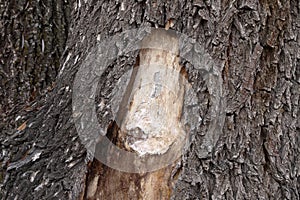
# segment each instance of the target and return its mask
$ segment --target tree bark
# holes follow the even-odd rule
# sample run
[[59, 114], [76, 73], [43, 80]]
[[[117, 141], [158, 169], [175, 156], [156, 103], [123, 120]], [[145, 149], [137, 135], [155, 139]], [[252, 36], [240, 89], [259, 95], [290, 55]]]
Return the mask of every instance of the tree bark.
[[[158, 196], [156, 187], [161, 184], [162, 189], [160, 199], [300, 199], [300, 137], [299, 108], [300, 84], [300, 2], [293, 0], [285, 2], [266, 0], [203, 1], [199, 0], [167, 1], [78, 1], [73, 6], [65, 53], [61, 63], [61, 69], [56, 81], [54, 89], [36, 103], [36, 109], [27, 113], [28, 120], [17, 130], [12, 131], [10, 135], [1, 136], [1, 153], [0, 162], [2, 166], [0, 199], [81, 199], [101, 197], [112, 200], [114, 191], [125, 199], [150, 199]], [[201, 44], [214, 60], [218, 60], [217, 70], [222, 72], [222, 90], [226, 98], [225, 121], [220, 134], [211, 152], [203, 156], [201, 147], [212, 117], [208, 111], [211, 107], [209, 87], [201, 77], [201, 73], [189, 62], [183, 61], [189, 83], [195, 88], [200, 99], [200, 115], [202, 119], [188, 149], [177, 163], [159, 171], [143, 174], [134, 174], [124, 173], [107, 167], [89, 156], [77, 133], [72, 116], [72, 86], [76, 73], [92, 48], [96, 46], [97, 42], [123, 31], [140, 27], [152, 27], [169, 28], [187, 35]], [[112, 124], [112, 92], [119, 78], [135, 65], [138, 51], [134, 51], [118, 57], [106, 70], [99, 84], [100, 90], [96, 98], [96, 104], [103, 102], [103, 110], [97, 108], [99, 121], [104, 124], [111, 140], [116, 140], [117, 135]], [[153, 177], [149, 183], [149, 196], [142, 193], [141, 180], [148, 182], [146, 177]], [[9, 56], [5, 62], [13, 62]], [[98, 196], [90, 196], [96, 192]]]
[[45, 93], [52, 88], [60, 66], [60, 59], [64, 51], [68, 34], [68, 27], [70, 19], [70, 6], [71, 2], [62, 0], [58, 1], [47, 0], [35, 1], [14, 1], [0, 1], [0, 31], [0, 43], [1, 47], [0, 52], [0, 115], [1, 122], [0, 129], [17, 128], [15, 127], [21, 124], [22, 119], [15, 120], [16, 115], [21, 111], [25, 112], [31, 109], [30, 103], [35, 99]]

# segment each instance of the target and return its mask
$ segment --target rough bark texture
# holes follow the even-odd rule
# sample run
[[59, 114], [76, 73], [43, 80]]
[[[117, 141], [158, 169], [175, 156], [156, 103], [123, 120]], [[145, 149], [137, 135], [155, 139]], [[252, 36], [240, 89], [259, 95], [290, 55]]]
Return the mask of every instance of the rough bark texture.
[[[62, 68], [55, 87], [48, 95], [36, 104], [37, 110], [28, 113], [29, 119], [24, 126], [1, 139], [1, 154], [0, 161], [3, 168], [0, 181], [1, 185], [0, 199], [78, 199], [87, 197], [88, 190], [86, 185], [94, 180], [89, 179], [97, 174], [104, 183], [112, 188], [124, 187], [124, 200], [132, 181], [139, 180], [139, 175], [131, 175], [121, 174], [111, 177], [110, 170], [95, 161], [90, 160], [76, 133], [71, 114], [72, 83], [77, 70], [91, 48], [96, 42], [121, 31], [143, 26], [164, 27], [171, 19], [174, 24], [173, 29], [183, 33], [205, 44], [207, 50], [213, 58], [220, 60], [224, 65], [220, 66], [227, 100], [226, 117], [222, 133], [211, 154], [204, 158], [198, 154], [211, 117], [205, 111], [211, 106], [207, 102], [201, 109], [203, 120], [188, 150], [182, 158], [180, 165], [175, 168], [177, 176], [168, 178], [177, 183], [169, 186], [172, 199], [300, 199], [300, 129], [299, 120], [300, 72], [300, 2], [295, 0], [287, 1], [256, 0], [212, 1], [190, 0], [178, 1], [79, 1], [74, 4], [71, 19], [71, 25]], [[137, 52], [132, 52], [119, 58], [108, 68], [103, 76], [103, 81], [99, 83], [101, 90], [97, 98], [98, 102], [104, 101], [105, 109], [99, 113], [99, 121], [108, 125], [111, 118], [111, 112], [108, 107], [111, 103], [111, 92], [118, 79], [135, 63]], [[200, 88], [197, 95], [209, 102], [209, 93], [197, 70], [190, 63], [185, 63], [188, 78], [194, 88]], [[107, 116], [100, 114], [108, 110]], [[134, 187], [135, 192], [139, 191], [139, 187]], [[124, 180], [123, 185], [116, 180]], [[14, 62], [8, 58], [8, 62]]]
[[0, 88], [0, 119], [5, 122], [10, 121], [10, 123], [0, 123], [0, 129], [6, 129], [9, 124], [12, 128], [21, 123], [20, 117], [16, 123], [11, 118], [17, 114], [21, 109], [30, 109], [29, 103], [42, 94], [52, 87], [58, 72], [60, 65], [60, 58], [64, 51], [65, 46], [68, 34], [68, 26], [70, 18], [70, 2], [61, 0], [57, 1], [50, 0], [32, 1], [28, 0], [20, 1], [15, 0], [9, 1], [1, 0], [0, 3]]

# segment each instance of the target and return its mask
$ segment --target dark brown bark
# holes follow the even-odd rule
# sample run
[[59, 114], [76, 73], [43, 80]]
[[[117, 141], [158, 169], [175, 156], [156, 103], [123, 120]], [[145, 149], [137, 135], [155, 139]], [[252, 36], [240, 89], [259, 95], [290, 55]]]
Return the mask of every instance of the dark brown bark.
[[31, 1], [27, 0], [21, 1], [14, 0], [10, 1], [1, 0], [0, 5], [0, 75], [0, 119], [6, 122], [10, 120], [10, 123], [0, 123], [0, 129], [7, 129], [8, 124], [14, 127], [20, 124], [20, 121], [14, 123], [13, 117], [22, 109], [27, 106], [27, 110], [30, 103], [37, 97], [46, 92], [47, 87], [52, 88], [60, 66], [60, 58], [64, 51], [65, 46], [68, 33], [68, 26], [70, 18], [70, 1], [55, 1], [51, 0]]
[[[95, 160], [91, 160], [77, 135], [71, 115], [72, 85], [76, 72], [92, 47], [96, 45], [97, 38], [101, 40], [124, 30], [145, 26], [164, 27], [171, 18], [174, 23], [173, 29], [183, 33], [205, 45], [212, 58], [223, 64], [218, 68], [222, 71], [223, 87], [227, 102], [225, 123], [220, 136], [211, 153], [204, 156], [201, 152], [201, 145], [211, 119], [207, 111], [212, 106], [208, 103], [203, 103], [200, 110], [203, 120], [195, 137], [180, 163], [174, 170], [178, 169], [176, 176], [170, 178], [176, 185], [169, 184], [172, 199], [300, 199], [300, 130], [299, 115], [300, 77], [300, 55], [299, 51], [300, 37], [300, 2], [293, 0], [285, 2], [268, 0], [210, 1], [122, 1], [77, 1], [71, 16], [71, 23], [63, 69], [54, 89], [48, 96], [38, 102], [39, 111], [31, 111], [25, 130], [15, 131], [11, 135], [1, 139], [2, 152], [0, 162], [3, 167], [1, 183], [0, 197], [6, 199], [74, 199], [86, 197], [88, 186], [95, 176], [99, 175], [99, 187], [103, 184], [114, 189], [123, 186], [124, 198], [138, 198], [139, 187], [132, 193], [125, 193], [132, 182], [140, 180], [140, 176], [114, 172]], [[101, 89], [96, 101], [104, 100], [107, 113], [104, 117], [99, 111], [99, 121], [108, 127], [111, 120], [111, 111], [106, 106], [111, 104], [111, 93], [119, 77], [135, 64], [137, 52], [132, 52], [118, 58], [106, 71], [99, 85]], [[184, 62], [189, 80], [198, 91], [197, 95], [203, 102], [209, 102], [209, 92], [198, 71], [190, 63]], [[115, 181], [109, 183], [110, 178]]]

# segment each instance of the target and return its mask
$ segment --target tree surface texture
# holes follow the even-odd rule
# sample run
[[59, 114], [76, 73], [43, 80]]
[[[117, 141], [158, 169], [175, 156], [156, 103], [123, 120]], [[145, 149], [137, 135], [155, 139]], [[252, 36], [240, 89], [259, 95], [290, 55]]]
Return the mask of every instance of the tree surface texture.
[[[205, 155], [201, 153], [201, 146], [212, 118], [208, 111], [211, 107], [209, 89], [199, 73], [190, 62], [183, 61], [188, 81], [196, 89], [198, 97], [201, 101], [199, 114], [202, 119], [188, 149], [176, 164], [162, 171], [153, 172], [159, 187], [151, 186], [153, 192], [162, 188], [161, 199], [300, 199], [300, 112], [299, 107], [300, 85], [300, 2], [295, 0], [286, 1], [260, 0], [218, 0], [130, 1], [78, 0], [73, 2], [42, 0], [22, 3], [18, 1], [0, 1], [1, 18], [0, 23], [0, 100], [1, 128], [0, 143], [1, 147], [0, 162], [0, 199], [94, 199], [87, 193], [93, 190], [105, 199], [141, 199], [145, 197], [139, 187], [143, 175], [118, 172], [105, 166], [88, 154], [77, 133], [72, 114], [72, 88], [76, 73], [91, 50], [101, 41], [123, 31], [142, 27], [169, 28], [186, 35], [205, 47], [212, 59], [217, 60], [217, 68], [221, 72], [223, 97], [226, 104], [224, 125], [220, 128], [220, 134], [210, 153]], [[96, 105], [103, 101], [103, 110], [97, 108], [98, 120], [107, 126], [111, 141], [115, 139], [114, 131], [111, 127], [113, 92], [118, 81], [127, 70], [136, 64], [137, 50], [116, 58], [102, 76], [96, 98]], [[19, 103], [23, 105], [33, 100], [30, 106], [14, 108]], [[166, 177], [171, 170], [174, 175]], [[93, 181], [96, 188], [90, 188]], [[166, 180], [166, 185], [159, 185]], [[44, 90], [51, 85], [49, 91]], [[135, 186], [130, 188], [132, 181]]]

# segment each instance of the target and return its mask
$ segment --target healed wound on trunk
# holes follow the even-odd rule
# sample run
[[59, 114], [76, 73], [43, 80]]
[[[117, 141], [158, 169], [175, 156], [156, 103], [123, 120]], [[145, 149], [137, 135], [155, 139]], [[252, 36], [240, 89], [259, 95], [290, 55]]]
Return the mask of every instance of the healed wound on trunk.
[[121, 132], [120, 136], [122, 139], [126, 148], [136, 151], [141, 156], [148, 154], [163, 154], [169, 149], [171, 145], [175, 145], [186, 136], [180, 121], [182, 109], [185, 88], [182, 79], [183, 77], [180, 72], [182, 67], [179, 65], [178, 46], [178, 38], [162, 31], [156, 31], [142, 41], [142, 49], [139, 55], [139, 64], [134, 75], [132, 77], [132, 83], [129, 89], [129, 97], [126, 102], [127, 108], [122, 115], [123, 117], [121, 127]]

